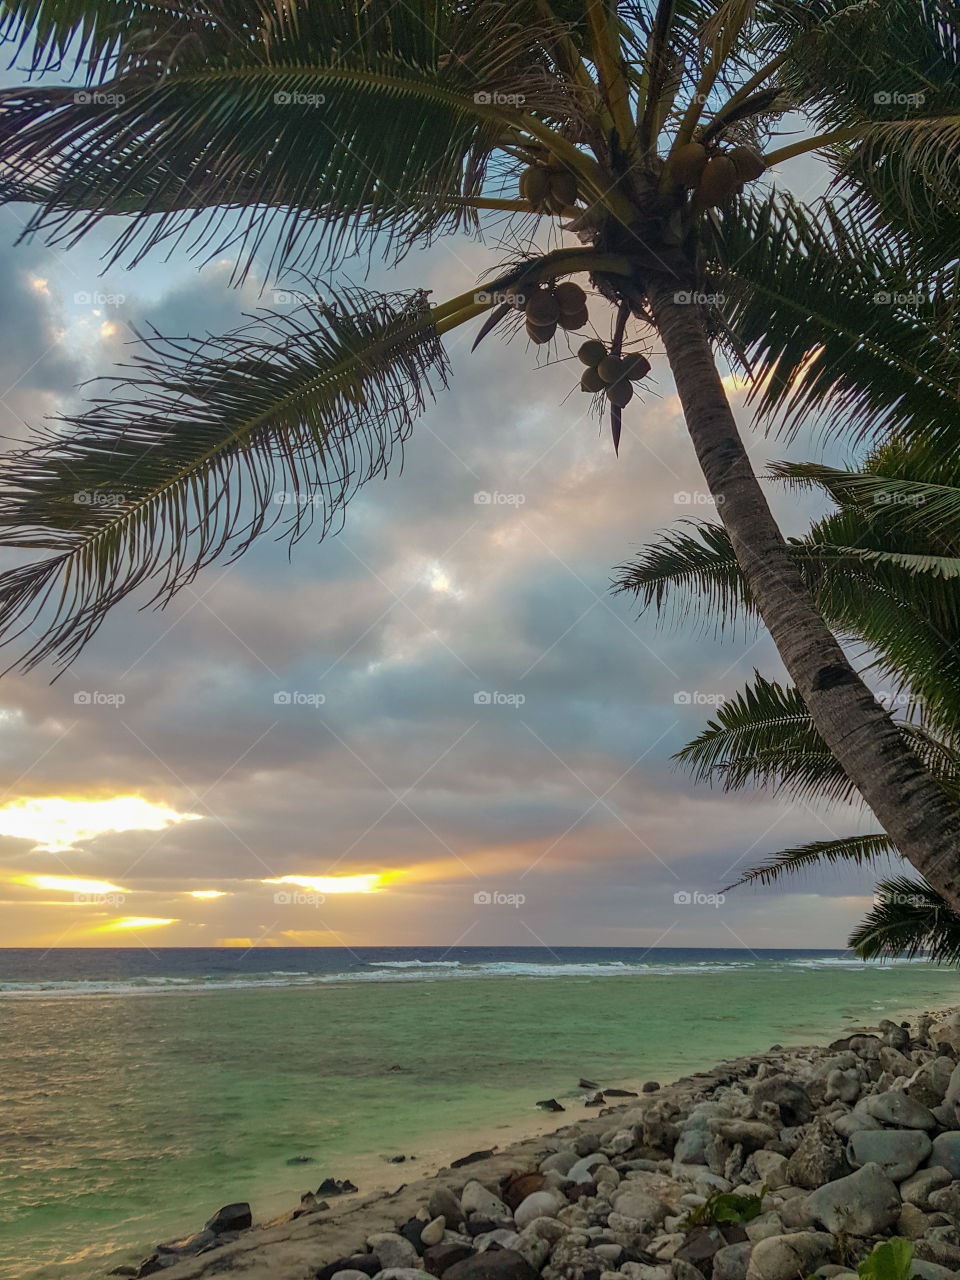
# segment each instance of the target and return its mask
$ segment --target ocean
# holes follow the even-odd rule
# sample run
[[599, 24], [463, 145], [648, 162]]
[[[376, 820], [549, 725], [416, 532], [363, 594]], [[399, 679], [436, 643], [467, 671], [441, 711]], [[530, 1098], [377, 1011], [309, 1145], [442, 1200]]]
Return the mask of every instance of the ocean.
[[[526, 1132], [545, 1132], [584, 1114], [580, 1077], [625, 1089], [710, 1067], [721, 1058], [832, 1037], [850, 1027], [960, 1001], [958, 974], [919, 962], [864, 966], [845, 952], [578, 948], [140, 949], [0, 950], [0, 1275], [6, 1280], [84, 1280], [145, 1256], [156, 1241], [193, 1231], [222, 1203], [250, 1199], [257, 1220], [291, 1207], [326, 1177], [352, 1178], [362, 1191], [398, 1185], [476, 1147], [503, 1145]], [[566, 1115], [546, 1116], [534, 1103], [555, 1096], [567, 1109]]]

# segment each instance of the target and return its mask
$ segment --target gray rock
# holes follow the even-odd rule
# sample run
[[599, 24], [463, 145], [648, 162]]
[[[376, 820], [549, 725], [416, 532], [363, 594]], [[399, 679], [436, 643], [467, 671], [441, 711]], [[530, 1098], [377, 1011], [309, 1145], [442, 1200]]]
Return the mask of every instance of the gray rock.
[[960, 1064], [953, 1068], [944, 1096], [944, 1101], [955, 1106], [960, 1100]]
[[770, 1211], [759, 1215], [743, 1226], [751, 1244], [755, 1244], [762, 1240], [783, 1234], [784, 1224], [776, 1212]]
[[431, 1219], [443, 1216], [448, 1227], [455, 1229], [463, 1226], [465, 1222], [465, 1214], [457, 1197], [449, 1188], [438, 1186], [431, 1191], [427, 1206]]
[[953, 1220], [960, 1220], [960, 1182], [951, 1182], [951, 1184], [932, 1191], [928, 1198], [929, 1209], [934, 1212], [945, 1214]]
[[444, 1280], [536, 1280], [537, 1274], [522, 1255], [512, 1250], [502, 1249], [478, 1254], [457, 1263], [444, 1272]]
[[539, 1168], [542, 1173], [546, 1173], [554, 1171], [564, 1175], [569, 1174], [570, 1169], [578, 1162], [578, 1156], [574, 1150], [557, 1152], [545, 1158], [540, 1164]]
[[207, 1228], [189, 1236], [156, 1245], [159, 1254], [172, 1254], [181, 1257], [193, 1256], [214, 1247], [218, 1241], [218, 1234], [211, 1229]]
[[937, 1136], [933, 1140], [931, 1153], [927, 1163], [929, 1167], [940, 1166], [948, 1170], [952, 1178], [960, 1178], [960, 1130], [951, 1130]]
[[644, 1226], [656, 1226], [663, 1222], [667, 1212], [667, 1207], [653, 1195], [643, 1191], [629, 1189], [619, 1190], [613, 1201], [613, 1208], [620, 1216], [640, 1223]]
[[354, 1269], [345, 1269], [334, 1273], [332, 1280], [369, 1280], [365, 1273]]
[[495, 1220], [508, 1220], [512, 1218], [511, 1212], [503, 1202], [479, 1182], [474, 1179], [466, 1183], [460, 1197], [462, 1208], [469, 1213], [477, 1213], [483, 1217]]
[[843, 1070], [835, 1068], [827, 1075], [825, 1101], [829, 1103], [836, 1100], [846, 1103], [853, 1103], [860, 1095], [861, 1083], [856, 1069]]
[[380, 1260], [382, 1270], [397, 1268], [416, 1268], [418, 1261], [418, 1254], [413, 1244], [407, 1239], [397, 1233], [383, 1232], [369, 1236], [366, 1242], [372, 1251]]
[[584, 1183], [594, 1181], [594, 1172], [598, 1166], [609, 1163], [608, 1157], [600, 1151], [596, 1151], [579, 1159], [569, 1168], [567, 1176], [575, 1182]]
[[558, 1193], [547, 1190], [541, 1190], [530, 1194], [523, 1200], [514, 1212], [514, 1220], [519, 1228], [522, 1229], [541, 1217], [554, 1217], [567, 1202]]
[[859, 1105], [850, 1112], [842, 1115], [834, 1119], [834, 1129], [841, 1137], [848, 1140], [856, 1133], [867, 1131], [878, 1131], [883, 1129], [881, 1122], [861, 1111]]
[[912, 1274], [922, 1280], [955, 1280], [956, 1272], [950, 1268], [915, 1258], [912, 1263]]
[[726, 1246], [716, 1253], [713, 1260], [712, 1280], [745, 1280], [751, 1255], [754, 1247], [750, 1241]]
[[955, 1066], [953, 1059], [945, 1056], [937, 1056], [919, 1068], [908, 1083], [905, 1090], [910, 1097], [930, 1109], [940, 1105], [944, 1100], [947, 1093]]
[[758, 1177], [771, 1191], [787, 1183], [787, 1172], [788, 1160], [786, 1156], [776, 1152], [760, 1149], [754, 1153], [753, 1158]]
[[428, 1273], [417, 1267], [393, 1267], [382, 1270], [376, 1274], [375, 1280], [429, 1280]]
[[805, 1205], [813, 1220], [834, 1233], [841, 1232], [857, 1236], [869, 1236], [889, 1229], [898, 1219], [901, 1207], [900, 1196], [894, 1183], [878, 1164], [866, 1164], [851, 1175], [831, 1182], [815, 1191], [806, 1198]]
[[676, 1144], [673, 1155], [675, 1163], [682, 1164], [696, 1164], [705, 1165], [707, 1161], [707, 1147], [709, 1139], [709, 1131], [703, 1127], [688, 1127], [681, 1132]]
[[210, 1230], [217, 1234], [248, 1229], [252, 1224], [252, 1215], [249, 1203], [243, 1202], [235, 1202], [222, 1207], [205, 1223], [205, 1229]]
[[931, 1193], [949, 1185], [953, 1177], [947, 1169], [936, 1166], [919, 1170], [901, 1184], [900, 1193], [904, 1202], [912, 1204], [925, 1211], [929, 1209], [929, 1200]]
[[887, 1125], [900, 1129], [911, 1129], [931, 1131], [937, 1128], [937, 1121], [928, 1108], [901, 1091], [890, 1091], [868, 1096], [860, 1104], [858, 1109]]
[[895, 1047], [884, 1045], [879, 1051], [879, 1062], [884, 1072], [888, 1073], [893, 1077], [909, 1077], [913, 1074], [916, 1064]]
[[439, 1215], [427, 1223], [420, 1232], [420, 1239], [423, 1246], [427, 1247], [438, 1244], [442, 1241], [446, 1225], [445, 1215]]
[[788, 1177], [792, 1184], [815, 1189], [842, 1176], [850, 1169], [844, 1154], [844, 1145], [828, 1120], [819, 1116], [805, 1131], [804, 1135], [788, 1162]]
[[927, 1215], [915, 1205], [906, 1202], [901, 1208], [895, 1231], [895, 1235], [914, 1241], [922, 1238], [928, 1227]]
[[799, 1126], [807, 1123], [811, 1117], [813, 1110], [811, 1099], [805, 1088], [785, 1074], [771, 1074], [751, 1085], [750, 1096], [756, 1106], [770, 1101], [779, 1108], [781, 1124], [785, 1126]]
[[795, 1280], [799, 1277], [804, 1277], [829, 1258], [835, 1242], [831, 1234], [819, 1232], [800, 1232], [761, 1240], [753, 1249], [747, 1271], [747, 1280]]
[[846, 1153], [849, 1163], [857, 1168], [869, 1163], [879, 1164], [894, 1182], [900, 1182], [914, 1172], [931, 1152], [932, 1144], [928, 1135], [919, 1129], [867, 1131], [854, 1134], [848, 1144]]

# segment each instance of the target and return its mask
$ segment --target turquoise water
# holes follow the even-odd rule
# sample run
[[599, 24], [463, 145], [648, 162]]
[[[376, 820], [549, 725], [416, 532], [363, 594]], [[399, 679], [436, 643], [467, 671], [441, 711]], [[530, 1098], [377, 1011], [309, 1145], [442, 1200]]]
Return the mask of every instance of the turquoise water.
[[[959, 1001], [957, 974], [916, 964], [866, 968], [830, 955], [755, 957], [748, 953], [644, 953], [643, 960], [609, 952], [608, 958], [554, 959], [412, 960], [312, 969], [268, 973], [186, 973], [169, 962], [167, 975], [105, 975], [89, 960], [86, 976], [27, 975], [0, 966], [3, 1072], [0, 1078], [0, 1275], [18, 1280], [91, 1276], [143, 1256], [153, 1242], [196, 1228], [221, 1202], [249, 1198], [258, 1217], [295, 1204], [301, 1193], [327, 1176], [352, 1177], [362, 1188], [396, 1184], [429, 1170], [431, 1155], [506, 1141], [515, 1122], [547, 1123], [533, 1103], [552, 1094], [569, 1105], [569, 1119], [582, 1113], [578, 1077], [629, 1087], [649, 1078], [669, 1079], [733, 1055], [833, 1036], [845, 1027]], [[382, 1159], [399, 1151], [421, 1159], [398, 1170]], [[298, 1156], [312, 1157], [312, 1165], [288, 1166]]]

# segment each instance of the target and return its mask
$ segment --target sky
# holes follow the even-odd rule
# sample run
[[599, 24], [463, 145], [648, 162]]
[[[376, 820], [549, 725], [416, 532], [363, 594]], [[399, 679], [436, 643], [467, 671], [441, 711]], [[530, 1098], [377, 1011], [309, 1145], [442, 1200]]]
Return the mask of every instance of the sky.
[[[293, 550], [267, 536], [236, 563], [211, 565], [162, 612], [142, 608], [145, 594], [118, 605], [92, 643], [55, 683], [52, 665], [0, 679], [0, 944], [11, 947], [316, 945], [840, 947], [872, 899], [870, 874], [829, 869], [777, 889], [720, 891], [749, 866], [788, 845], [872, 826], [856, 808], [799, 806], [759, 792], [730, 795], [692, 782], [670, 758], [754, 672], [784, 677], [770, 639], [742, 628], [721, 638], [689, 619], [666, 625], [610, 591], [613, 569], [679, 519], [715, 516], [686, 434], [670, 372], [658, 353], [647, 390], [626, 409], [620, 458], [581, 394], [575, 348], [550, 352], [492, 335], [471, 355], [477, 322], [448, 336], [452, 383], [417, 423], [402, 465], [352, 499], [343, 532], [320, 543], [309, 535]], [[220, 333], [273, 297], [278, 283], [259, 273], [231, 288], [231, 260], [149, 259], [132, 270], [103, 266], [104, 230], [67, 251], [17, 240], [26, 211], [11, 205], [0, 211], [0, 411], [7, 445], [83, 401], [77, 385], [128, 358], [134, 330], [149, 323], [168, 335]], [[376, 266], [371, 283], [390, 290], [425, 285], [439, 298], [462, 292], [503, 259], [495, 222], [485, 244], [450, 236], [392, 270]], [[758, 470], [772, 457], [817, 458], [812, 428], [790, 448], [753, 430], [744, 388], [729, 376], [726, 385]], [[770, 499], [786, 533], [799, 534], [816, 509], [771, 488]], [[775, 179], [808, 197], [822, 191], [823, 173], [802, 161]], [[591, 311], [602, 334], [609, 322], [597, 302]]]

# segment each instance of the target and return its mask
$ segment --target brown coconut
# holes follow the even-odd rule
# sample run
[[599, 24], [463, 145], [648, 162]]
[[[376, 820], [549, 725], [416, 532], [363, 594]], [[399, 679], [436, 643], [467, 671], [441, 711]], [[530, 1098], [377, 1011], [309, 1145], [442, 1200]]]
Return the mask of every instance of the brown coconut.
[[632, 384], [628, 381], [624, 379], [606, 387], [606, 394], [611, 403], [621, 408], [625, 407], [630, 401], [634, 395]]
[[697, 142], [690, 142], [678, 148], [671, 154], [668, 167], [671, 177], [682, 186], [689, 189], [696, 188], [707, 163], [707, 153], [705, 147]]
[[627, 382], [628, 378], [625, 367], [625, 361], [620, 357], [609, 355], [600, 361], [597, 367], [599, 375], [608, 386], [622, 381]]
[[585, 309], [587, 304], [586, 294], [580, 286], [573, 282], [566, 281], [557, 285], [554, 291], [554, 296], [562, 313], [575, 314]]
[[580, 386], [582, 391], [590, 393], [595, 393], [604, 390], [606, 385], [595, 367], [589, 367], [584, 372], [581, 378]]
[[650, 371], [651, 365], [648, 359], [641, 353], [632, 353], [624, 358], [624, 363], [626, 375], [631, 381], [637, 381], [645, 377]]
[[752, 182], [764, 175], [767, 169], [762, 156], [756, 149], [746, 146], [739, 146], [732, 149], [728, 154], [730, 159], [736, 168], [739, 179], [743, 182]]
[[578, 196], [578, 187], [576, 175], [571, 172], [564, 170], [551, 172], [549, 178], [549, 187], [552, 200], [558, 204], [561, 208], [574, 205]]
[[526, 324], [526, 331], [529, 338], [535, 343], [539, 345], [545, 344], [551, 341], [555, 335], [557, 327], [555, 323], [543, 326], [533, 324], [528, 320]]
[[558, 323], [564, 330], [573, 332], [583, 328], [587, 324], [589, 319], [587, 309], [583, 308], [580, 312], [574, 314], [561, 312]]
[[578, 358], [589, 367], [594, 368], [607, 356], [607, 350], [605, 345], [601, 340], [593, 339], [582, 344], [578, 350]]
[[543, 326], [557, 323], [560, 313], [560, 309], [556, 299], [551, 293], [545, 290], [537, 290], [528, 297], [525, 309], [527, 320], [534, 325]]
[[697, 197], [703, 206], [720, 206], [731, 198], [740, 182], [740, 176], [732, 160], [726, 155], [718, 155], [711, 158], [705, 167], [697, 189]]

